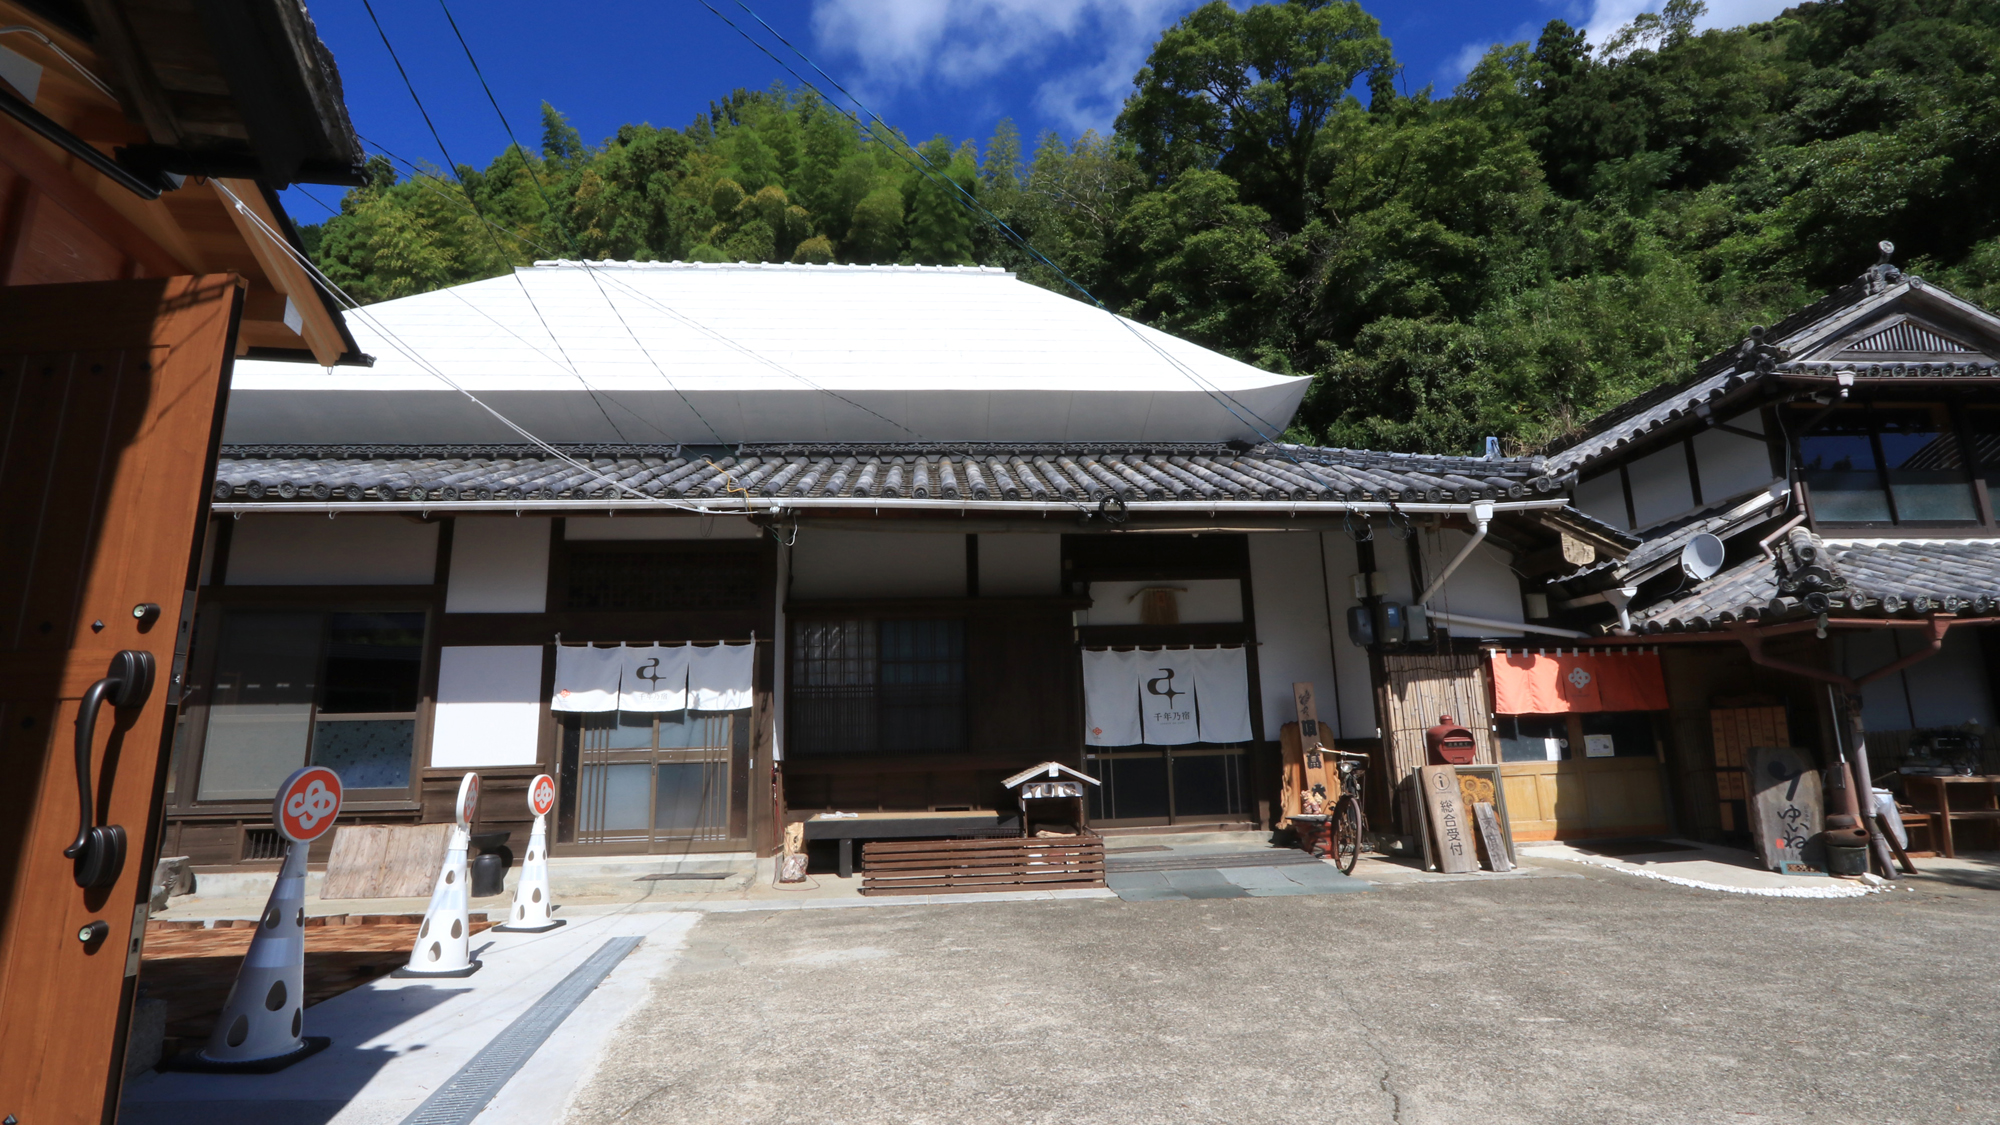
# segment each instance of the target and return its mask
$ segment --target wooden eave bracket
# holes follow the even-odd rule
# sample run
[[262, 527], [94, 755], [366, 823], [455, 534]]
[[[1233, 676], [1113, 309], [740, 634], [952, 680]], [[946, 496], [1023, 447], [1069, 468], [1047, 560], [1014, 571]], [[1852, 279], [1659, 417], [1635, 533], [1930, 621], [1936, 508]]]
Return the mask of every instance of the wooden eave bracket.
[[[291, 304], [301, 320], [300, 335], [320, 366], [336, 366], [345, 350], [341, 334], [304, 267], [284, 249], [274, 243], [274, 235], [264, 230], [276, 231], [280, 225], [269, 209], [259, 185], [246, 180], [209, 181], [211, 190], [258, 261], [274, 289], [290, 298]], [[243, 214], [224, 191], [225, 186], [264, 224], [263, 228]]]

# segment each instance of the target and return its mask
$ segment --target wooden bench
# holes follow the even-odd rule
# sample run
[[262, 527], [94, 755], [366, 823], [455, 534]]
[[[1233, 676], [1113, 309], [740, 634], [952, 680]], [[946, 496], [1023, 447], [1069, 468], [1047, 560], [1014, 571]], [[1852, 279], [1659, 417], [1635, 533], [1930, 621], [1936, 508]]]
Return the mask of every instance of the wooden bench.
[[1057, 837], [874, 841], [863, 844], [863, 895], [898, 895], [1104, 887], [1104, 850], [1102, 838], [1092, 835]]

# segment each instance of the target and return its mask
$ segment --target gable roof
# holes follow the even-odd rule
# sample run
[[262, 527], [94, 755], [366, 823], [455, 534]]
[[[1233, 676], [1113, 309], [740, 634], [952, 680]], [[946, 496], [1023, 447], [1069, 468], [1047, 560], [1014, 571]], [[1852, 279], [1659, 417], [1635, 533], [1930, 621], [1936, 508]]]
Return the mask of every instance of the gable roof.
[[228, 444], [373, 445], [487, 444], [522, 440], [450, 385], [463, 386], [545, 441], [556, 443], [1103, 443], [1252, 442], [1283, 433], [1311, 380], [1267, 371], [1026, 282], [996, 268], [553, 261], [498, 277], [372, 305], [348, 318], [373, 367], [332, 367], [247, 359], [236, 364], [225, 434]]
[[1592, 465], [1632, 445], [1683, 427], [1691, 428], [1758, 401], [1764, 393], [1782, 385], [1837, 388], [1847, 379], [1851, 385], [1918, 380], [1929, 382], [1974, 380], [2000, 385], [2000, 317], [1886, 263], [1870, 268], [1860, 278], [1767, 329], [1755, 328], [1742, 343], [1703, 362], [1692, 379], [1641, 394], [1589, 423], [1582, 435], [1551, 447], [1547, 462], [1552, 473], [1587, 472]]

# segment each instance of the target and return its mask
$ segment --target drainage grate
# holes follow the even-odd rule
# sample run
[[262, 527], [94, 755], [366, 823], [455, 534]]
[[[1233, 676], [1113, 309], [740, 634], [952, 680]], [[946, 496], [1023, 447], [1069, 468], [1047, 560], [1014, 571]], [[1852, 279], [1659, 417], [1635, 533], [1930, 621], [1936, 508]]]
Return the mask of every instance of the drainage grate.
[[1320, 864], [1320, 860], [1297, 849], [1276, 848], [1266, 851], [1194, 855], [1184, 854], [1131, 858], [1107, 857], [1106, 864], [1107, 873], [1150, 871], [1178, 871], [1228, 868], [1273, 867]]
[[478, 1054], [404, 1119], [402, 1125], [464, 1125], [472, 1121], [563, 1021], [642, 940], [637, 935], [607, 939], [599, 949], [492, 1040]]

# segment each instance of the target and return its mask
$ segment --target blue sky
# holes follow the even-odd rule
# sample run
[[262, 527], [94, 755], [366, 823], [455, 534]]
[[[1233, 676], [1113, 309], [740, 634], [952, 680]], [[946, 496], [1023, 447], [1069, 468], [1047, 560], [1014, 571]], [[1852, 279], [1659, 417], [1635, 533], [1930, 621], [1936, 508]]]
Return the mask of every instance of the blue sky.
[[[882, 115], [917, 140], [939, 133], [984, 142], [1002, 116], [1014, 119], [1028, 146], [1045, 129], [1073, 136], [1088, 128], [1107, 129], [1159, 31], [1197, 5], [1189, 0], [745, 0], [758, 14]], [[627, 121], [683, 127], [714, 100], [739, 87], [761, 88], [790, 76], [696, 0], [608, 0], [566, 5], [507, 0], [446, 0], [522, 143], [534, 146], [539, 136], [539, 104], [548, 101], [569, 116], [587, 142], [596, 143]], [[1363, 0], [1391, 38], [1411, 89], [1432, 83], [1446, 93], [1491, 43], [1534, 38], [1548, 19], [1562, 18], [1591, 30], [1595, 41], [1659, 0]], [[376, 12], [454, 160], [483, 167], [507, 140], [436, 0], [373, 0]], [[371, 150], [440, 166], [444, 161], [360, 0], [309, 0], [310, 12], [340, 67], [353, 122]], [[1774, 0], [1710, 0], [1704, 24], [1726, 26], [1770, 18], [1785, 6]], [[731, 0], [709, 0], [817, 83], [817, 79]], [[295, 191], [286, 193], [288, 209], [303, 224], [325, 219], [325, 209]], [[341, 189], [316, 186], [310, 196], [336, 206]]]

